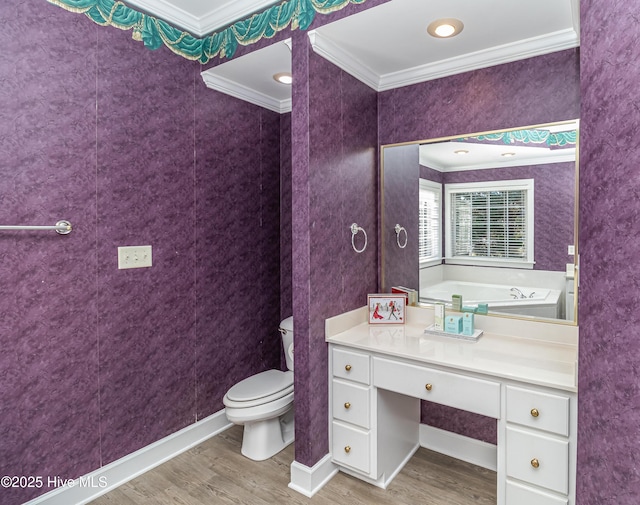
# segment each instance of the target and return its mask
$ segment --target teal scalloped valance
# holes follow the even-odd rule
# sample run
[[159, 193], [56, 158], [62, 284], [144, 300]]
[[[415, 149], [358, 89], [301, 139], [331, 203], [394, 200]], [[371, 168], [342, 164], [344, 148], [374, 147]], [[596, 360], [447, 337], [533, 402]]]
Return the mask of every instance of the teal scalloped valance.
[[327, 14], [341, 9], [350, 4], [362, 4], [367, 0], [286, 0], [246, 19], [235, 23], [227, 28], [203, 38], [197, 38], [168, 24], [164, 21], [137, 11], [119, 1], [111, 0], [47, 0], [71, 12], [83, 13], [97, 24], [104, 26], [112, 26], [125, 30], [133, 30], [132, 36], [134, 40], [142, 41], [147, 48], [154, 50], [164, 45], [176, 53], [190, 60], [198, 60], [202, 63], [206, 63], [215, 56], [231, 58], [239, 45], [250, 45], [264, 38], [271, 38], [280, 31], [290, 26], [292, 30], [299, 29], [306, 30], [315, 18], [316, 13]]
[[523, 143], [544, 144], [548, 146], [560, 146], [575, 145], [577, 140], [577, 130], [557, 132], [552, 132], [542, 129], [533, 129], [531, 130], [520, 130], [480, 135], [472, 138], [479, 141], [483, 140], [501, 142], [505, 144]]

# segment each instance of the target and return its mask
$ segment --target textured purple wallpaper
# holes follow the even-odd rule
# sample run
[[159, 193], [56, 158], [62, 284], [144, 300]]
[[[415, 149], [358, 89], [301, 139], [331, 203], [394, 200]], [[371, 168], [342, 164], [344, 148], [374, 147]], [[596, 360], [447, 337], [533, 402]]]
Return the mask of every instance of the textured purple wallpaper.
[[[377, 168], [376, 93], [322, 58], [312, 53], [306, 33], [293, 33], [293, 73], [294, 77], [292, 125], [293, 137], [293, 304], [295, 323], [296, 372], [296, 461], [311, 467], [328, 453], [328, 421], [327, 346], [324, 340], [324, 322], [327, 318], [366, 304], [366, 293], [376, 291], [377, 281]], [[365, 252], [358, 254], [352, 249], [350, 226], [353, 221], [367, 230], [369, 245]]]
[[[222, 408], [223, 391], [239, 378], [278, 364], [279, 338], [275, 328], [291, 298], [296, 319], [296, 460], [311, 466], [327, 453], [327, 379], [323, 319], [363, 304], [367, 292], [377, 289], [377, 252], [370, 246], [362, 256], [351, 251], [349, 224], [354, 221], [368, 229], [370, 245], [376, 243], [376, 122], [382, 144], [581, 117], [580, 241], [581, 259], [578, 488], [579, 505], [636, 505], [640, 492], [638, 370], [640, 347], [635, 336], [640, 275], [635, 262], [639, 245], [638, 171], [633, 154], [638, 142], [640, 71], [637, 64], [638, 2], [581, 2], [581, 48], [380, 93], [376, 117], [375, 93], [309, 52], [306, 32], [294, 32], [294, 109], [290, 120], [203, 88], [197, 64], [187, 62], [163, 49], [152, 53], [131, 39], [130, 33], [100, 26], [43, 1], [1, 2], [0, 112], [1, 198], [4, 224], [47, 224], [66, 217], [75, 227], [67, 237], [39, 232], [2, 233], [0, 237], [0, 395], [0, 474], [79, 476]], [[495, 421], [425, 404], [423, 422], [495, 443]], [[116, 271], [116, 247], [152, 243], [155, 266], [149, 270]], [[44, 490], [3, 489], [1, 503], [20, 504]], [[279, 156], [288, 156], [278, 132], [294, 141], [290, 167], [283, 163], [283, 185], [279, 188]], [[292, 297], [277, 285], [289, 281], [278, 260], [290, 247]], [[385, 1], [371, 0], [317, 21], [321, 24]], [[226, 315], [238, 305], [252, 308]], [[286, 204], [279, 209], [279, 190]]]
[[580, 111], [578, 50], [572, 49], [537, 57], [487, 68], [383, 92], [379, 94], [379, 116], [380, 144], [388, 144], [442, 137], [454, 135], [551, 122], [579, 118]]
[[582, 103], [580, 173], [580, 240], [581, 268], [579, 310], [580, 327], [577, 503], [581, 505], [634, 505], [640, 502], [640, 351], [638, 302], [640, 290], [640, 269], [638, 265], [640, 246], [640, 173], [637, 154], [640, 149], [640, 76], [638, 35], [640, 28], [638, 13], [640, 2], [582, 0], [581, 5], [581, 79]]
[[292, 249], [292, 173], [291, 113], [280, 115], [280, 158], [281, 162], [280, 189], [280, 273], [280, 291], [281, 319], [291, 316], [293, 312], [292, 271], [293, 266]]
[[261, 370], [280, 367], [281, 343], [277, 328], [280, 321], [280, 211], [279, 207], [280, 119], [278, 114], [206, 88], [198, 75], [196, 82], [196, 147], [195, 178], [196, 220], [195, 224], [196, 280], [196, 343], [195, 347], [197, 412], [199, 419], [223, 409], [222, 399], [227, 389], [240, 380]]
[[[567, 50], [556, 53], [426, 82], [380, 93], [378, 102], [379, 112], [378, 121], [380, 144], [389, 144], [528, 125], [579, 118], [580, 114], [580, 80], [578, 50]], [[466, 413], [451, 410], [424, 402], [422, 412], [422, 422], [494, 443], [496, 439], [496, 425], [494, 420]]]
[[[51, 232], [1, 232], [0, 237], [0, 350], [0, 475], [79, 477], [221, 409], [224, 392], [233, 382], [266, 368], [279, 367], [280, 273], [280, 115], [206, 89], [199, 75], [200, 67], [163, 49], [153, 52], [132, 40], [130, 32], [100, 27], [86, 18], [47, 3], [31, 1], [0, 4], [2, 52], [0, 56], [0, 130], [2, 224], [52, 224], [64, 217], [72, 222], [75, 230], [67, 237]], [[151, 269], [117, 270], [117, 246], [152, 244], [154, 265]], [[52, 488], [0, 490], [2, 505], [16, 505]]]
[[[6, 2], [0, 4], [1, 33], [0, 74], [3, 89], [0, 98], [0, 180], [1, 224], [53, 225], [59, 219], [67, 219], [75, 226], [72, 234], [63, 237], [53, 232], [0, 232], [0, 241], [0, 399], [0, 475], [77, 475], [96, 468], [100, 462], [99, 398], [96, 306], [97, 302], [95, 238], [96, 209], [95, 190], [95, 87], [96, 53], [83, 54], [86, 46], [95, 46], [96, 31], [78, 18], [69, 19], [57, 8], [32, 1], [18, 4]], [[7, 505], [21, 503], [40, 491], [1, 488], [0, 502]], [[61, 21], [67, 30], [64, 42], [56, 31], [44, 28]]]

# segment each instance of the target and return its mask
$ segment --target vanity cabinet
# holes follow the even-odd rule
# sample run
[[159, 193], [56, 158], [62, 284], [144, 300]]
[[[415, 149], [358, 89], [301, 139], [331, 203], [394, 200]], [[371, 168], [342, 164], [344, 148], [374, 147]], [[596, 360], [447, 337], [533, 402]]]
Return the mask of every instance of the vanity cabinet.
[[447, 369], [374, 352], [363, 352], [332, 344], [330, 348], [331, 378], [330, 399], [332, 459], [347, 473], [384, 488], [401, 469], [419, 446], [420, 400], [426, 400], [497, 419], [499, 441], [497, 451], [498, 505], [575, 505], [575, 395], [568, 392], [519, 383], [512, 380], [473, 373], [451, 367]]
[[420, 406], [418, 399], [379, 390], [373, 385], [373, 358], [368, 354], [332, 345], [330, 355], [330, 402], [331, 430], [330, 434], [332, 459], [345, 472], [384, 488], [415, 452], [419, 446], [418, 441]]
[[375, 350], [357, 349], [330, 342], [330, 443], [333, 461], [343, 471], [384, 489], [420, 446], [420, 401], [426, 400], [497, 419], [498, 443], [496, 450], [497, 488], [497, 505], [575, 505], [576, 431], [576, 393], [490, 374], [489, 368], [483, 374], [454, 366], [436, 365], [416, 360], [414, 356], [397, 356]]
[[[405, 325], [368, 325], [368, 308], [364, 307], [326, 320], [326, 340], [329, 345], [329, 405], [331, 458], [340, 470], [384, 489], [421, 445], [497, 470], [497, 505], [575, 505], [575, 486], [577, 443], [577, 327], [477, 316], [477, 326], [486, 330], [477, 342], [462, 341], [455, 338], [425, 334], [425, 330], [434, 320], [433, 309], [407, 307]], [[493, 446], [451, 433], [419, 425], [422, 399], [496, 419], [497, 445]]]
[[575, 447], [576, 439], [575, 416], [575, 395], [558, 391], [549, 392], [530, 388], [507, 385], [505, 389], [506, 395], [506, 442], [506, 503], [522, 505], [556, 505], [573, 503], [575, 480]]
[[376, 451], [372, 441], [372, 430], [371, 409], [373, 391], [371, 386], [370, 357], [366, 354], [338, 348], [333, 348], [331, 355], [331, 401], [332, 421], [331, 425], [332, 435], [332, 453], [334, 462], [367, 475], [376, 475], [376, 466], [371, 455]]

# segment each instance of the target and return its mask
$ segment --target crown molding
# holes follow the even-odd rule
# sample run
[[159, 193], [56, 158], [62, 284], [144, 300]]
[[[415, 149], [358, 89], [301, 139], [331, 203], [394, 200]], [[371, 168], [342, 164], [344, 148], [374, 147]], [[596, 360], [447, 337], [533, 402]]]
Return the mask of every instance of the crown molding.
[[429, 64], [419, 66], [397, 72], [381, 75], [377, 91], [384, 91], [439, 78], [525, 59], [567, 49], [579, 47], [579, 37], [573, 29], [567, 29], [558, 32], [492, 48]]
[[460, 56], [391, 73], [379, 75], [369, 67], [361, 63], [358, 59], [338, 45], [316, 31], [312, 31], [308, 33], [314, 52], [328, 60], [373, 89], [378, 92], [385, 91], [439, 78], [550, 53], [579, 46], [579, 34], [573, 29], [568, 29], [546, 35], [467, 54]]
[[380, 76], [367, 66], [362, 64], [351, 54], [345, 51], [337, 44], [322, 35], [315, 30], [307, 32], [314, 52], [334, 64], [373, 89], [379, 91]]
[[292, 108], [292, 98], [279, 100], [250, 88], [231, 80], [203, 71], [201, 75], [207, 87], [223, 93], [281, 114], [291, 112]]

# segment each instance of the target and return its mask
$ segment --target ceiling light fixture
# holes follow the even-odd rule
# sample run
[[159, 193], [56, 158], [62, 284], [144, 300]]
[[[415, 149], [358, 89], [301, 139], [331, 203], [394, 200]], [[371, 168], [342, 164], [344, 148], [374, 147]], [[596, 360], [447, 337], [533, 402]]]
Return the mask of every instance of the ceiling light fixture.
[[281, 73], [274, 74], [273, 77], [274, 80], [279, 83], [288, 85], [292, 84], [292, 74], [289, 72], [279, 72]]
[[469, 151], [464, 149], [454, 150], [454, 154], [459, 155], [465, 155], [469, 153]]
[[438, 38], [449, 38], [458, 35], [463, 30], [464, 26], [460, 20], [453, 18], [447, 18], [443, 19], [439, 19], [429, 24], [426, 31], [432, 36]]
[[502, 157], [512, 157], [516, 155], [516, 153], [514, 152], [506, 152], [501, 154]]

